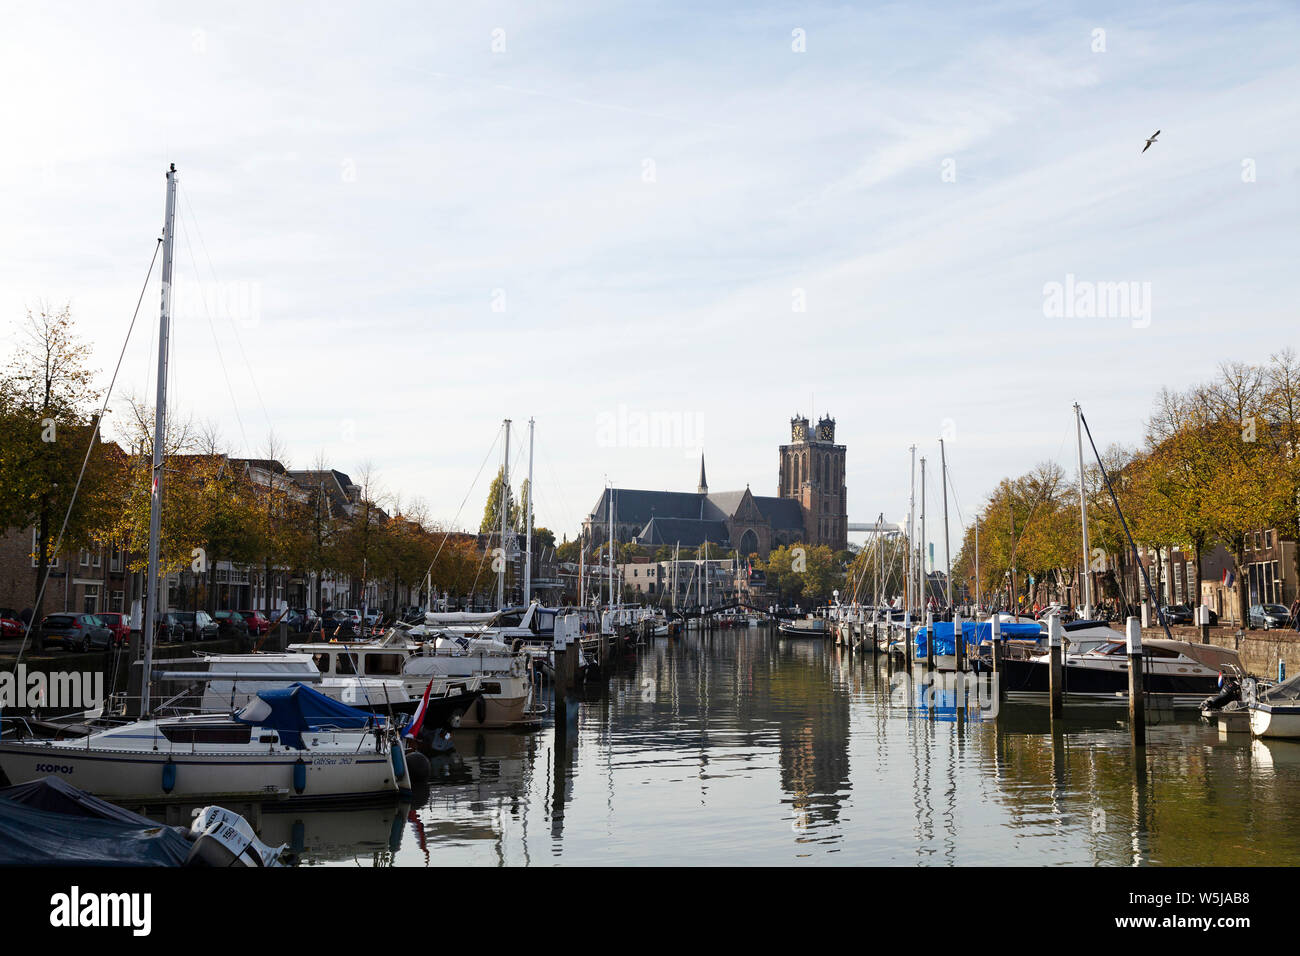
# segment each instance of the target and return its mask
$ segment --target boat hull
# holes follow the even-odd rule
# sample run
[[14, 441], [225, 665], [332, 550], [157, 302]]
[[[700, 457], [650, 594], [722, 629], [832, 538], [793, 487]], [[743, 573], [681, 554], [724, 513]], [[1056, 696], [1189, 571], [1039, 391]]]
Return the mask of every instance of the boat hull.
[[[151, 803], [234, 800], [288, 801], [294, 803], [356, 803], [397, 798], [404, 790], [409, 791], [409, 779], [404, 776], [399, 784], [389, 752], [291, 751], [216, 754], [169, 751], [111, 751], [15, 742], [0, 744], [0, 769], [13, 785], [53, 775], [93, 794], [122, 803]], [[300, 760], [305, 766], [305, 783], [300, 792], [295, 786], [295, 772]], [[174, 765], [174, 782], [170, 789], [163, 789], [167, 764]]]
[[[1101, 704], [1126, 704], [1128, 696], [1128, 669], [1105, 669], [1067, 664], [1062, 667], [1065, 695], [1074, 702], [1084, 701]], [[1194, 675], [1168, 674], [1153, 670], [1145, 673], [1143, 678], [1145, 696], [1181, 708], [1197, 709], [1203, 701], [1218, 691], [1218, 674]], [[1050, 693], [1049, 663], [1039, 660], [1006, 659], [1002, 661], [1000, 678], [1006, 698], [1010, 700], [1043, 698]]]
[[1250, 708], [1250, 729], [1255, 736], [1279, 739], [1300, 739], [1300, 707], [1286, 706], [1257, 705]]

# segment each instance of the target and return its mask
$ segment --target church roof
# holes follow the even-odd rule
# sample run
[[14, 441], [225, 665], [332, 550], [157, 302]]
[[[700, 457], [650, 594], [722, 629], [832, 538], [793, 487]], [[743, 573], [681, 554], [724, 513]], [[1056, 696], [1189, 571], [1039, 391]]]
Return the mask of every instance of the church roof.
[[678, 544], [688, 547], [697, 547], [703, 544], [706, 540], [714, 544], [723, 544], [728, 542], [728, 529], [724, 521], [656, 517], [650, 521], [634, 540], [637, 544], [657, 546]]
[[[614, 515], [620, 524], [635, 524], [644, 526], [657, 519], [672, 519], [693, 521], [722, 522], [734, 515], [745, 495], [745, 491], [718, 492], [706, 494], [628, 489], [614, 489]], [[777, 530], [803, 530], [803, 513], [798, 500], [775, 497], [752, 496], [754, 502], [765, 519]], [[607, 522], [608, 493], [603, 493], [590, 513], [593, 520], [602, 523]]]
[[[704, 498], [701, 494], [629, 489], [614, 489], [614, 515], [619, 524], [638, 524], [643, 526], [655, 517], [691, 519], [697, 520], [712, 516], [702, 513], [702, 503]], [[604, 524], [608, 519], [609, 493], [603, 493], [591, 511], [591, 518]]]

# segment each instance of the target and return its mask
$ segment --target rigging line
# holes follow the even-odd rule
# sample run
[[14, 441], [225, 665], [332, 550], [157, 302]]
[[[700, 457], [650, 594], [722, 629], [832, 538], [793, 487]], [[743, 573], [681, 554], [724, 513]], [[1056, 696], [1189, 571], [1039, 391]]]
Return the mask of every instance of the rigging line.
[[[156, 242], [155, 249], [130, 322], [126, 336], [94, 427], [89, 437], [87, 448], [53, 551], [57, 556], [89, 461], [102, 426], [102, 421], [126, 352], [130, 339], [163, 239], [159, 237]], [[21, 663], [36, 616], [34, 607], [32, 618], [28, 621], [15, 663]], [[41, 607], [44, 595], [53, 565], [47, 562], [46, 572], [38, 590], [35, 607]]]
[[[227, 317], [230, 322], [235, 341], [245, 368], [250, 370], [249, 378], [256, 398], [269, 428], [273, 428], [269, 414], [262, 397], [256, 376], [251, 373], [253, 367], [249, 362], [242, 343], [242, 339], [232, 317], [228, 310]], [[183, 188], [181, 192], [182, 198], [189, 211], [202, 249], [209, 266], [209, 271], [216, 283], [216, 272], [191, 203], [188, 199], [188, 190]]]
[[[235, 415], [243, 441], [246, 454], [251, 456], [254, 451], [248, 440], [228, 371], [215, 329], [211, 312], [208, 307], [207, 296], [199, 295], [213, 340], [214, 346], [232, 404], [232, 409]], [[189, 238], [187, 222], [182, 215], [182, 236], [194, 270], [196, 286], [199, 281], [199, 270]]]
[[427, 578], [431, 573], [444, 546], [455, 526], [464, 507], [477, 484], [482, 472], [501, 438], [504, 430], [504, 424], [498, 430], [493, 442], [484, 458], [470, 487], [463, 499], [449, 527], [444, 533], [443, 538], [423, 578]]
[[1146, 566], [1141, 562], [1136, 545], [1129, 529], [1107, 471], [1096, 448], [1091, 432], [1085, 417], [1080, 409], [1079, 416], [1098, 464], [1125, 533], [1129, 541], [1137, 567], [1141, 571], [1146, 588], [1148, 599], [1155, 605], [1158, 617], [1168, 639], [1173, 640], [1167, 619], [1152, 588]]

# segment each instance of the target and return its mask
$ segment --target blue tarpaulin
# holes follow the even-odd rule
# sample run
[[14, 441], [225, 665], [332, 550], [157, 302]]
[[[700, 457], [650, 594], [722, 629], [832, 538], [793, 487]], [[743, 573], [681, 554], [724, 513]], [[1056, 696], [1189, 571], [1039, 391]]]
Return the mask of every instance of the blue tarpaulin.
[[[962, 637], [967, 649], [978, 646], [992, 637], [992, 625], [987, 622], [963, 621], [962, 626]], [[955, 654], [953, 622], [934, 622], [935, 656]], [[1019, 640], [1036, 639], [1043, 634], [1038, 624], [1005, 622], [1000, 625], [1002, 638]], [[928, 656], [928, 628], [918, 628], [915, 638], [915, 658]]]
[[287, 687], [260, 691], [257, 698], [244, 707], [235, 717], [240, 721], [276, 731], [284, 745], [303, 750], [301, 733], [330, 729], [361, 729], [384, 724], [384, 718], [349, 706], [320, 693], [301, 683], [294, 683]]
[[180, 830], [161, 824], [93, 796], [57, 778], [50, 777], [0, 790], [0, 866], [31, 865], [119, 866], [177, 866], [184, 865], [192, 845]]

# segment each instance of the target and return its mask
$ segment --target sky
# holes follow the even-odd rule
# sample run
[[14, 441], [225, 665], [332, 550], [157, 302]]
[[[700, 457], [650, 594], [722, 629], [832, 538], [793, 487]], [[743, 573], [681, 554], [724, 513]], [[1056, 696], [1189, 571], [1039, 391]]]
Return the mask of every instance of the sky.
[[536, 522], [571, 538], [605, 486], [694, 491], [703, 450], [711, 489], [776, 494], [778, 451], [794, 414], [834, 416], [846, 454], [850, 522], [905, 518], [911, 445], [935, 463], [944, 436], [954, 496], [953, 540], [999, 480], [1055, 458], [1074, 471], [1074, 402], [1081, 403], [1100, 445], [1138, 443], [1156, 391], [1205, 381], [1222, 360], [1261, 361], [1297, 341], [1300, 13], [1293, 3], [710, 4], [282, 3], [33, 4], [4, 1], [0, 53], [0, 357], [8, 359], [27, 308], [69, 303], [105, 386], [126, 343], [109, 406], [120, 420], [129, 395], [152, 401], [159, 298], [156, 268], [129, 342], [126, 334], [162, 226], [166, 164], [179, 171], [170, 413], [214, 424], [235, 454], [258, 455], [273, 434], [291, 468], [324, 462], [355, 476], [367, 468], [395, 507], [420, 503], [438, 522], [476, 528], [510, 417], [512, 477], [526, 469], [526, 421], [535, 419]]

